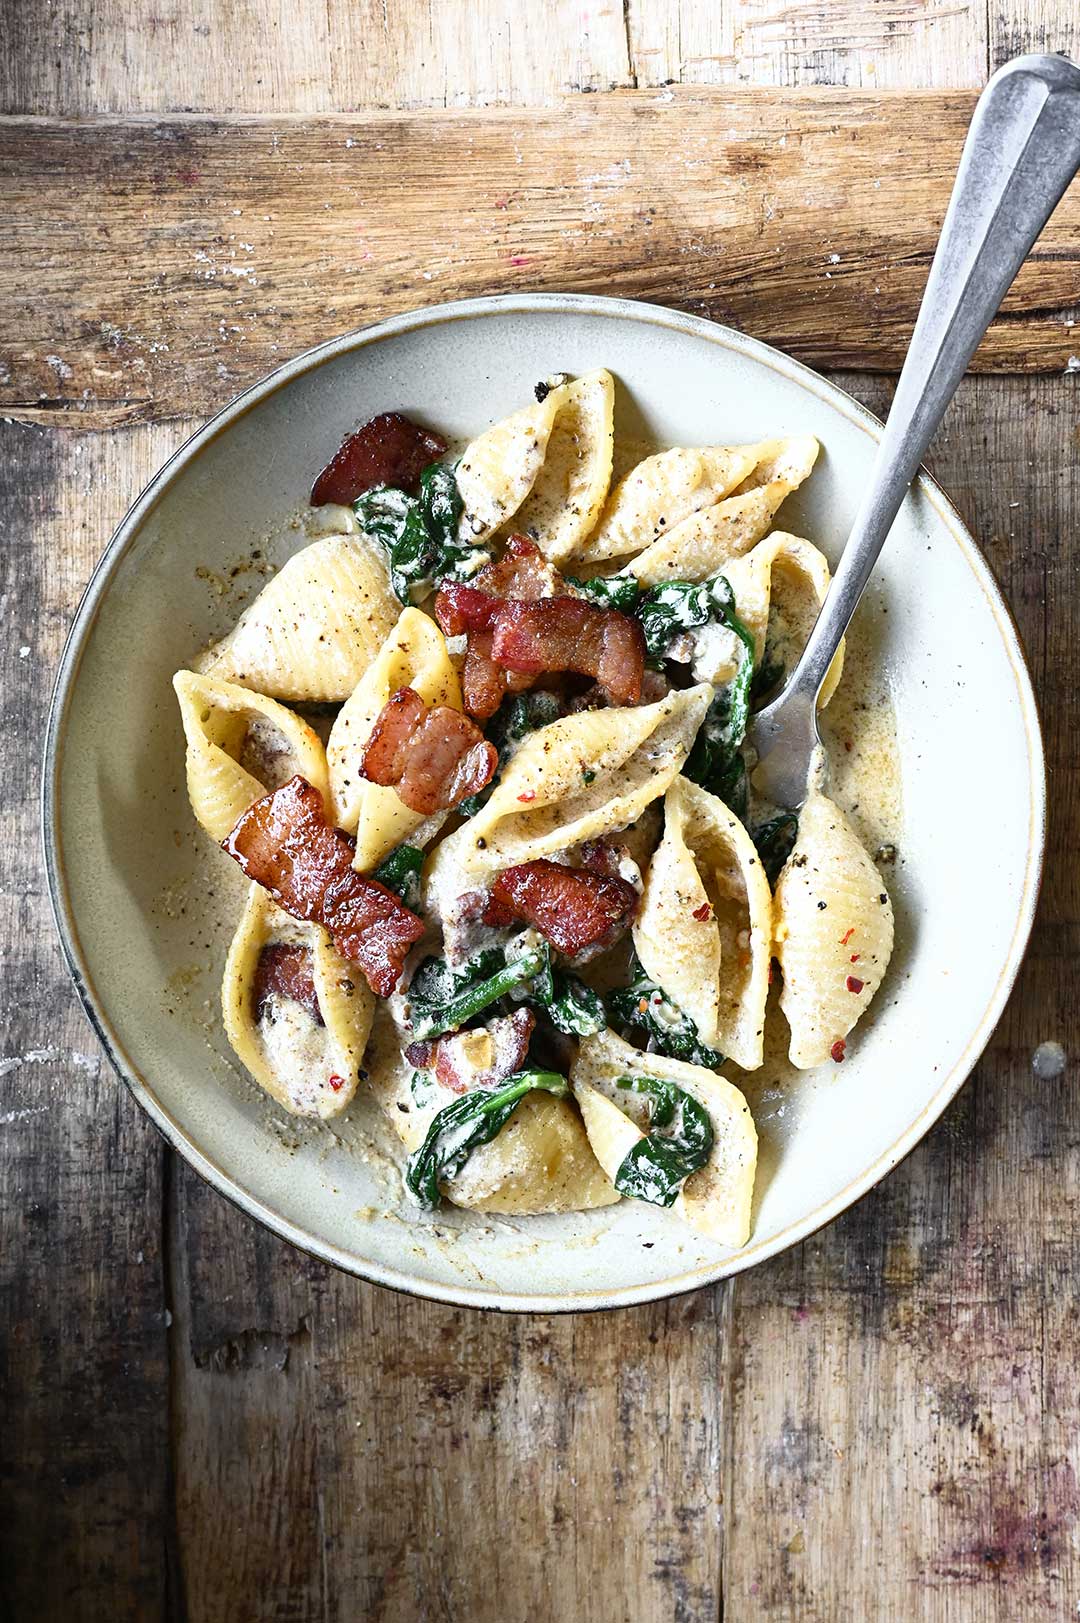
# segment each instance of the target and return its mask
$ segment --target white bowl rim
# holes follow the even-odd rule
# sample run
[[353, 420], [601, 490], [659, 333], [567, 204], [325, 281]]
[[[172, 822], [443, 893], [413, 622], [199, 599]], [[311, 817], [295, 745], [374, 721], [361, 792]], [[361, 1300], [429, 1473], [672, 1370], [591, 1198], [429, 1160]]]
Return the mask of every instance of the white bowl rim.
[[945, 1110], [975, 1066], [1000, 1019], [1022, 963], [1038, 903], [1046, 834], [1045, 760], [1038, 711], [1026, 659], [1012, 614], [990, 569], [955, 507], [925, 469], [917, 476], [917, 488], [947, 528], [986, 597], [1017, 683], [1030, 766], [1029, 838], [1025, 871], [1011, 942], [995, 988], [967, 1044], [921, 1112], [902, 1134], [839, 1192], [775, 1234], [722, 1261], [662, 1280], [608, 1291], [533, 1295], [474, 1287], [427, 1284], [407, 1272], [371, 1261], [315, 1236], [254, 1195], [200, 1148], [160, 1101], [128, 1055], [95, 990], [67, 891], [59, 828], [59, 781], [70, 701], [84, 649], [113, 576], [144, 520], [183, 470], [226, 429], [295, 378], [337, 356], [424, 327], [500, 313], [564, 313], [632, 320], [680, 331], [751, 358], [788, 378], [838, 411], [878, 441], [883, 423], [846, 391], [765, 342], [708, 319], [643, 301], [587, 294], [524, 292], [484, 296], [423, 307], [341, 335], [301, 352], [233, 399], [170, 456], [125, 514], [91, 576], [80, 601], [57, 670], [46, 727], [41, 802], [45, 865], [51, 904], [67, 966], [85, 1012], [117, 1074], [169, 1144], [219, 1193], [297, 1248], [361, 1278], [408, 1294], [454, 1305], [536, 1313], [582, 1311], [639, 1305], [698, 1289], [745, 1270], [803, 1240], [851, 1206], [906, 1157]]

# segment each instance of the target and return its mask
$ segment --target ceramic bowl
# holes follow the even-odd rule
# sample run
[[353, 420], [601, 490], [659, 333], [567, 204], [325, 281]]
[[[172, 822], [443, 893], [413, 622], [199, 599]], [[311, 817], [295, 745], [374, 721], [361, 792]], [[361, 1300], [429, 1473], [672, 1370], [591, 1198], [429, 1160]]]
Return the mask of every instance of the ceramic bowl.
[[387, 408], [416, 412], [463, 439], [523, 403], [535, 378], [607, 366], [618, 379], [624, 430], [668, 445], [750, 441], [781, 433], [813, 432], [824, 446], [817, 470], [780, 516], [784, 527], [811, 537], [836, 560], [871, 468], [880, 424], [846, 394], [766, 345], [704, 320], [647, 305], [587, 296], [511, 295], [425, 309], [329, 342], [289, 363], [233, 402], [171, 458], [123, 520], [88, 586], [64, 652], [49, 721], [44, 791], [47, 874], [64, 947], [80, 996], [117, 1070], [167, 1139], [212, 1185], [278, 1233], [322, 1258], [374, 1281], [445, 1301], [509, 1309], [566, 1310], [635, 1303], [700, 1286], [776, 1254], [846, 1208], [895, 1165], [931, 1126], [971, 1070], [1000, 1016], [1027, 941], [1036, 899], [1044, 833], [1044, 769], [1035, 702], [1013, 623], [978, 549], [938, 487], [923, 476], [906, 500], [878, 569], [880, 662], [895, 698], [903, 779], [903, 835], [894, 884], [899, 945], [885, 986], [845, 1065], [807, 1076], [761, 1116], [762, 1158], [750, 1243], [736, 1255], [720, 1250], [661, 1212], [632, 1201], [590, 1214], [507, 1220], [447, 1209], [428, 1217], [404, 1202], [381, 1124], [362, 1097], [330, 1127], [297, 1123], [270, 1104], [233, 1062], [218, 1017], [218, 980], [236, 909], [236, 878], [194, 827], [185, 798], [182, 733], [169, 678], [236, 616], [260, 585], [264, 558], [279, 562], [306, 539], [297, 517], [314, 474], [355, 424]]

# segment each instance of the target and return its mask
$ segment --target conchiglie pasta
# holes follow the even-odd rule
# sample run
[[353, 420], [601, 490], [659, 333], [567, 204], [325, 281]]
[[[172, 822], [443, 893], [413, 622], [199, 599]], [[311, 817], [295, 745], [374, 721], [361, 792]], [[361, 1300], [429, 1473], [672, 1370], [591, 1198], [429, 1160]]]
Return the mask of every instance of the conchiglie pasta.
[[519, 746], [485, 807], [437, 848], [428, 878], [428, 894], [434, 899], [460, 894], [462, 876], [475, 876], [554, 853], [633, 823], [651, 802], [662, 796], [685, 760], [713, 693], [705, 684], [671, 693], [655, 704], [576, 713], [529, 734]]
[[533, 537], [542, 552], [556, 564], [569, 557], [595, 524], [606, 497], [611, 480], [613, 447], [614, 382], [609, 372], [600, 370], [576, 380], [552, 393], [560, 396], [541, 467], [527, 498], [514, 515], [512, 527]]
[[709, 447], [701, 449], [675, 448], [645, 459], [630, 471], [613, 490], [595, 529], [578, 547], [575, 556], [583, 563], [593, 564], [642, 550], [692, 515], [717, 503], [752, 473], [756, 462], [757, 447]]
[[[592, 523], [610, 481], [613, 401], [613, 380], [603, 371], [549, 389], [543, 400], [531, 404], [492, 426], [468, 445], [456, 468], [456, 481], [464, 504], [459, 533], [464, 540], [481, 541], [515, 516], [535, 487], [539, 486], [532, 517], [538, 525], [538, 544], [553, 557], [564, 556], [566, 547], [585, 522]], [[580, 509], [577, 513], [558, 513], [554, 505], [561, 492]], [[565, 431], [554, 432], [561, 419], [565, 419]], [[582, 445], [573, 445], [574, 434], [582, 435]], [[550, 449], [551, 467], [544, 473]]]
[[692, 1018], [704, 1043], [723, 1052], [746, 1071], [761, 1066], [772, 932], [772, 899], [757, 851], [744, 826], [719, 798], [680, 776], [666, 792], [664, 835], [651, 861], [633, 930], [634, 946], [648, 975]]
[[777, 881], [774, 903], [774, 950], [784, 978], [779, 1002], [791, 1029], [790, 1056], [793, 1065], [805, 1069], [822, 1064], [833, 1054], [855, 1025], [878, 989], [889, 962], [893, 943], [893, 911], [879, 873], [838, 806], [814, 788], [800, 812], [797, 841]]
[[695, 1099], [706, 1110], [713, 1128], [713, 1145], [706, 1164], [688, 1178], [670, 1211], [696, 1230], [722, 1245], [738, 1248], [749, 1238], [757, 1152], [757, 1133], [746, 1099], [733, 1084], [704, 1068], [652, 1053], [642, 1053], [608, 1031], [583, 1039], [569, 1076], [594, 1154], [612, 1182], [627, 1155], [648, 1128], [646, 1097], [617, 1086], [622, 1077], [651, 1077], [670, 1082]]
[[[460, 684], [440, 629], [427, 614], [408, 606], [335, 720], [327, 746], [333, 819], [339, 828], [356, 835], [355, 868], [368, 873], [397, 845], [415, 836], [426, 820], [403, 804], [395, 789], [371, 783], [360, 773], [360, 761], [375, 720], [393, 692], [410, 685], [427, 704], [463, 708]], [[428, 819], [424, 830], [429, 838], [445, 819]]]
[[[761, 664], [767, 640], [774, 654], [788, 670], [793, 668], [810, 634], [829, 588], [830, 570], [824, 554], [809, 541], [783, 532], [773, 532], [742, 556], [730, 560], [723, 571], [732, 589], [739, 617], [755, 638], [755, 664]], [[827, 705], [837, 686], [843, 669], [844, 644], [842, 639], [819, 694], [819, 706]]]
[[276, 698], [298, 702], [341, 702], [349, 697], [397, 620], [400, 607], [390, 588], [386, 569], [373, 543], [362, 537], [333, 535], [301, 548], [260, 592], [229, 635], [206, 652], [196, 664], [201, 672], [232, 681]]
[[[262, 1088], [291, 1114], [325, 1119], [339, 1113], [354, 1097], [376, 1002], [361, 973], [336, 952], [322, 926], [301, 922], [280, 911], [262, 888], [254, 883], [227, 957], [222, 988], [222, 1007], [226, 1034], [239, 1059]], [[274, 991], [261, 1012], [255, 1005], [257, 975], [264, 949], [277, 946], [310, 954], [307, 961], [323, 1024], [303, 1004]]]
[[[494, 1140], [473, 1150], [459, 1174], [442, 1187], [455, 1205], [471, 1209], [519, 1215], [586, 1210], [614, 1203], [618, 1197], [594, 1156], [580, 1118], [569, 1100], [541, 1093], [527, 1094]], [[414, 1067], [404, 1060], [399, 1046], [402, 1039], [388, 1005], [379, 1004], [365, 1064], [370, 1088], [409, 1154], [421, 1146], [437, 1112], [461, 1096], [436, 1084], [429, 1073], [422, 1073], [422, 1085], [413, 1090]]]
[[781, 503], [809, 476], [819, 451], [818, 441], [810, 436], [800, 436], [745, 448], [755, 465], [729, 497], [699, 511], [664, 532], [625, 566], [643, 588], [674, 580], [702, 581], [719, 572], [729, 559], [745, 553], [766, 534]]
[[301, 718], [273, 699], [226, 681], [181, 670], [173, 679], [186, 739], [186, 771], [189, 799], [197, 820], [213, 840], [220, 842], [230, 833], [240, 816], [260, 797], [299, 773], [326, 798], [328, 787], [327, 761], [320, 738]]

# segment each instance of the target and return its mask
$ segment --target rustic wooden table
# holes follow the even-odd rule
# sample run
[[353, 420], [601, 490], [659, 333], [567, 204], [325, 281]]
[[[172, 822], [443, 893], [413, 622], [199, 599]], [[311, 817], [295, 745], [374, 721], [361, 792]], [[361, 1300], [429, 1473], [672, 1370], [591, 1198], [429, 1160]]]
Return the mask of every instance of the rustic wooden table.
[[[1080, 1108], [1069, 1070], [1031, 1062], [1041, 1042], [1079, 1042], [1080, 882], [1078, 529], [1080, 197], [1067, 200], [996, 324], [937, 441], [932, 465], [984, 546], [1019, 617], [1042, 701], [1051, 774], [1051, 853], [1040, 919], [1021, 984], [976, 1076], [922, 1146], [856, 1209], [795, 1250], [729, 1284], [658, 1306], [592, 1317], [500, 1318], [396, 1297], [311, 1262], [234, 1212], [170, 1154], [105, 1066], [61, 968], [38, 856], [37, 759], [51, 675], [78, 595], [119, 516], [146, 479], [204, 416], [277, 361], [324, 336], [427, 301], [517, 287], [582, 288], [658, 299], [736, 323], [827, 370], [878, 411], [886, 409], [974, 97], [990, 68], [1024, 49], [1080, 50], [1076, 0], [560, 0], [529, 6], [509, 0], [0, 0], [0, 464], [3, 482], [5, 1055], [0, 1061], [1, 1613], [6, 1620], [456, 1619], [458, 1623], [747, 1618], [961, 1623], [1076, 1616], [1080, 1595], [1077, 1333], [1080, 1298]], [[954, 806], [948, 824], [961, 859], [963, 821], [993, 808]]]

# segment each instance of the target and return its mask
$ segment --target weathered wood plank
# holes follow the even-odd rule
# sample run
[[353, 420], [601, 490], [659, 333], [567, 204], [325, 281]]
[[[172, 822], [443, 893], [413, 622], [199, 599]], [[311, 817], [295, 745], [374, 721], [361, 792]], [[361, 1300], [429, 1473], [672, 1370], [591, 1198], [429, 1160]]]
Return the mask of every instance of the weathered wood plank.
[[0, 0], [0, 18], [23, 48], [0, 53], [0, 111], [71, 117], [100, 112], [200, 111], [250, 113], [312, 113], [364, 107], [446, 106], [549, 102], [568, 90], [604, 89], [631, 82], [622, 6], [614, 0], [557, 0], [529, 9], [511, 0], [412, 0], [408, 5], [369, 0], [178, 0], [164, 8], [157, 0], [65, 0], [64, 5], [25, 7], [17, 0]]
[[990, 3], [989, 14], [991, 65], [995, 68], [1012, 57], [1027, 52], [1062, 52], [1075, 60], [1080, 53], [1080, 11], [1067, 0], [1014, 0], [1004, 0], [1004, 3]]
[[[177, 1438], [179, 1545], [191, 1618], [231, 1621], [257, 1588], [275, 1599], [264, 1615], [407, 1623], [429, 1616], [489, 1623], [572, 1617], [586, 1623], [716, 1617], [719, 1609], [720, 1529], [719, 1479], [725, 1292], [709, 1293], [630, 1313], [569, 1319], [507, 1318], [438, 1306], [370, 1287], [299, 1256], [185, 1174], [179, 1181], [177, 1273], [190, 1287], [177, 1353], [181, 1425]], [[214, 1516], [223, 1498], [231, 1503], [228, 1518]]]
[[980, 86], [985, 81], [987, 57], [987, 0], [829, 0], [793, 0], [779, 7], [774, 0], [730, 0], [720, 5], [702, 5], [696, 0], [632, 0], [627, 9], [633, 81], [639, 87], [675, 82], [700, 84], [839, 85], [868, 89]]
[[[210, 410], [285, 356], [329, 334], [442, 297], [533, 287], [593, 289], [667, 301], [744, 327], [814, 363], [874, 369], [896, 365], [910, 332], [971, 107], [968, 94], [868, 97], [846, 92], [730, 92], [681, 90], [672, 105], [638, 93], [570, 102], [558, 112], [372, 115], [359, 122], [10, 124], [5, 131], [8, 161], [0, 189], [0, 408], [14, 414], [86, 426]], [[1069, 309], [1080, 285], [1080, 188], [1072, 188], [976, 357], [982, 369], [1063, 371], [1077, 347]], [[424, 184], [402, 188], [401, 174], [425, 175]]]
[[[986, 546], [1020, 621], [1040, 692], [1050, 767], [1051, 840], [1041, 917], [1018, 989], [977, 1075], [927, 1141], [873, 1195], [822, 1234], [738, 1282], [734, 1304], [724, 1591], [732, 1614], [819, 1623], [851, 1619], [983, 1623], [1072, 1615], [1080, 1598], [1080, 1492], [1075, 1474], [1080, 1405], [1072, 1382], [1078, 1255], [1080, 1107], [1073, 1080], [1080, 1025], [1072, 992], [1080, 896], [1073, 857], [1080, 835], [1075, 769], [1080, 642], [1073, 586], [1078, 509], [1075, 419], [1067, 380], [975, 380], [966, 382], [935, 446], [934, 467]], [[1061, 1075], [1045, 1050], [1036, 1069], [1032, 1055], [1042, 1042], [1061, 1043], [1069, 1059]], [[885, 385], [868, 392], [862, 379], [859, 391], [881, 410]]]
[[[794, 0], [779, 8], [769, 0], [625, 0], [562, 0], [530, 9], [510, 0], [419, 0], [390, 7], [377, 0], [265, 0], [213, 5], [212, 0], [177, 0], [165, 10], [154, 0], [67, 0], [63, 6], [34, 7], [28, 22], [17, 0], [2, 0], [0, 14], [24, 48], [0, 53], [0, 111], [69, 117], [101, 112], [327, 113], [346, 108], [545, 104], [573, 91], [689, 84], [844, 85], [870, 89], [978, 86], [987, 75], [987, 0], [869, 0]], [[1067, 26], [1054, 0], [1015, 0], [994, 10], [995, 38], [1060, 34]], [[1069, 49], [1066, 39], [1039, 48]]]
[[[4, 1013], [0, 1074], [0, 1529], [0, 1612], [13, 1620], [159, 1617], [165, 1604], [172, 1526], [165, 1268], [161, 1248], [163, 1146], [103, 1061], [62, 968], [40, 866], [38, 835], [38, 751], [52, 671], [68, 618], [106, 532], [125, 504], [124, 486], [116, 483], [116, 442], [74, 439], [10, 423], [0, 428], [0, 591], [6, 634], [0, 646], [0, 689], [4, 696], [0, 751], [5, 813], [0, 865], [0, 932]], [[136, 457], [123, 457], [126, 477], [138, 483], [150, 469]], [[163, 431], [141, 431], [155, 458]]]

